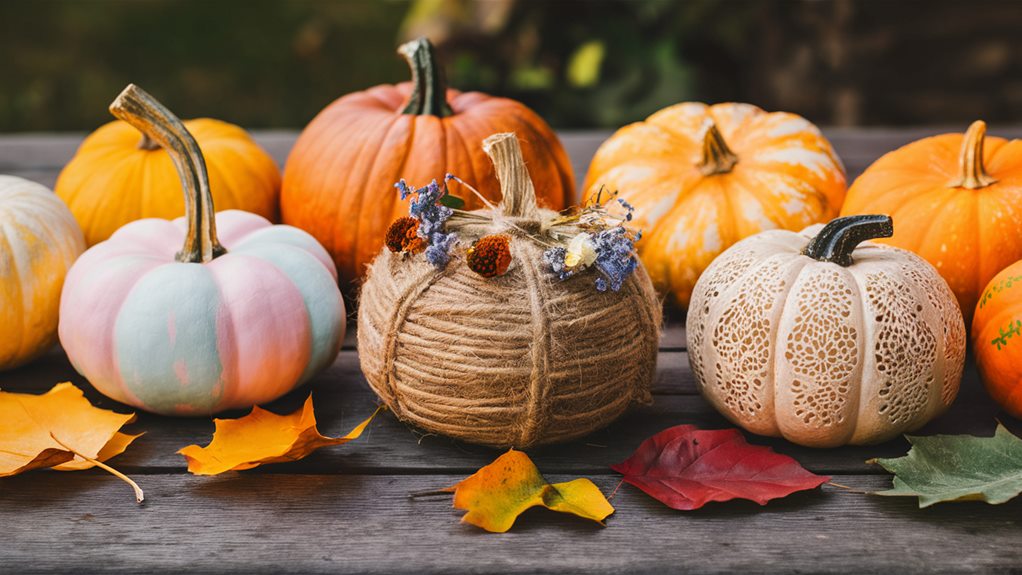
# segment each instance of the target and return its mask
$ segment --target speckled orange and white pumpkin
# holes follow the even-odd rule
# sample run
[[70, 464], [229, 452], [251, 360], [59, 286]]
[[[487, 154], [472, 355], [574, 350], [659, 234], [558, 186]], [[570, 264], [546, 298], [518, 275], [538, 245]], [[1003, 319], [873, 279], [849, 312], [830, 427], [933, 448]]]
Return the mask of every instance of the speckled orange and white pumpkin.
[[654, 284], [661, 293], [670, 293], [681, 306], [688, 305], [692, 289], [701, 273], [717, 255], [742, 238], [772, 228], [796, 230], [837, 216], [847, 185], [843, 167], [830, 144], [813, 124], [794, 114], [782, 112], [768, 113], [753, 105], [729, 103], [710, 106], [699, 103], [683, 103], [663, 109], [645, 120], [622, 128], [601, 146], [591, 163], [583, 189], [588, 199], [603, 189], [617, 192], [635, 207], [635, 226], [645, 233], [637, 247]]
[[894, 229], [889, 216], [852, 216], [808, 228], [800, 233], [778, 230], [764, 232], [735, 244], [710, 265], [695, 287], [687, 321], [688, 347], [691, 365], [704, 396], [728, 419], [753, 433], [783, 437], [795, 443], [817, 447], [877, 443], [918, 428], [948, 408], [956, 396], [963, 369], [966, 343], [963, 318], [950, 288], [931, 265], [911, 252], [870, 242], [855, 247], [866, 238], [889, 237]]
[[55, 194], [43, 185], [13, 176], [0, 175], [0, 370], [16, 367], [34, 358], [56, 343], [60, 294], [68, 270], [85, 248], [83, 234], [68, 208]]

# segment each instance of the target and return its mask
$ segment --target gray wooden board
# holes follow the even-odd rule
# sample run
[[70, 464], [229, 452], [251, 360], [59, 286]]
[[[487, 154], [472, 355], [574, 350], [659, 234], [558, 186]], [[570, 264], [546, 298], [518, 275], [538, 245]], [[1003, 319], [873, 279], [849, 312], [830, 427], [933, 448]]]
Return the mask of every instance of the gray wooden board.
[[[126, 485], [100, 472], [41, 472], [5, 480], [0, 496], [4, 532], [1, 569], [12, 573], [102, 571], [133, 573], [169, 571], [250, 573], [267, 572], [492, 573], [496, 572], [613, 573], [847, 572], [876, 573], [1006, 572], [1022, 563], [1019, 541], [1022, 499], [997, 507], [974, 502], [919, 510], [913, 500], [863, 495], [828, 486], [760, 506], [750, 502], [714, 503], [699, 511], [684, 513], [665, 508], [629, 485], [622, 485], [611, 502], [617, 509], [604, 526], [541, 509], [527, 511], [508, 534], [488, 534], [458, 521], [463, 512], [452, 509], [450, 497], [410, 499], [409, 493], [449, 486], [462, 478], [455, 474], [397, 475], [279, 475], [244, 472], [212, 479], [176, 474], [137, 476], [149, 501], [139, 509]], [[873, 476], [837, 476], [833, 481], [867, 491], [885, 488], [886, 479]], [[619, 483], [613, 474], [592, 477], [606, 494]], [[550, 481], [571, 480], [571, 475], [547, 474]]]
[[[136, 477], [147, 491], [148, 505], [137, 509], [125, 484], [98, 470], [74, 473], [38, 472], [0, 480], [1, 572], [21, 573], [77, 570], [127, 572], [188, 570], [226, 572], [292, 571], [379, 572], [700, 572], [952, 572], [1017, 571], [1022, 568], [1022, 501], [999, 506], [965, 503], [918, 510], [914, 501], [866, 496], [829, 486], [759, 507], [749, 502], [729, 502], [686, 514], [669, 510], [627, 485], [612, 500], [618, 510], [604, 528], [574, 518], [537, 510], [526, 513], [511, 534], [488, 535], [461, 523], [448, 498], [410, 500], [407, 493], [450, 485], [492, 460], [499, 452], [424, 433], [401, 424], [390, 413], [382, 413], [357, 442], [318, 451], [303, 461], [211, 478], [188, 476], [179, 447], [208, 443], [214, 427], [208, 418], [174, 419], [143, 414], [128, 430], [147, 432], [111, 464]], [[589, 475], [608, 494], [619, 482], [608, 466], [627, 457], [644, 438], [672, 425], [691, 423], [709, 429], [729, 425], [700, 397], [688, 363], [682, 313], [668, 307], [652, 406], [640, 406], [607, 428], [572, 444], [530, 450], [530, 454], [551, 481]], [[373, 411], [377, 402], [358, 369], [354, 330], [350, 330], [336, 363], [308, 385], [267, 406], [280, 414], [297, 408], [312, 390], [322, 433], [342, 435]], [[824, 450], [797, 447], [782, 440], [749, 436], [749, 440], [792, 456], [813, 472], [835, 475], [835, 482], [865, 490], [885, 489], [891, 481], [881, 468], [864, 463], [869, 457], [903, 455], [909, 444], [900, 438], [881, 445]], [[82, 135], [26, 135], [0, 137], [0, 173], [15, 173], [52, 185], [62, 164], [74, 153]], [[1018, 434], [1022, 425], [999, 410], [983, 392], [974, 365], [968, 365], [961, 395], [951, 411], [918, 432], [991, 434], [997, 418]], [[826, 129], [852, 177], [884, 152], [919, 137], [948, 130], [923, 128], [908, 130]], [[60, 381], [74, 381], [97, 406], [126, 410], [98, 394], [74, 372], [58, 347], [35, 363], [0, 376], [0, 390], [39, 393]], [[579, 176], [606, 133], [565, 133], [563, 138]], [[282, 163], [294, 139], [295, 132], [256, 132], [255, 137]], [[1001, 133], [1018, 136], [1022, 128]]]

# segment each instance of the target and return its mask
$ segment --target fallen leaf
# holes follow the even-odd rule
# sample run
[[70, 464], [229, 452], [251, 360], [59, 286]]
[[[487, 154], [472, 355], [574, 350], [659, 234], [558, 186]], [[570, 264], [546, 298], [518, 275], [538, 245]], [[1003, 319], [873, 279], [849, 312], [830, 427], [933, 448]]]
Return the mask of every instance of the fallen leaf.
[[979, 437], [966, 435], [905, 436], [912, 446], [907, 455], [899, 458], [869, 460], [879, 465], [895, 475], [892, 489], [875, 493], [886, 496], [918, 496], [920, 509], [939, 502], [977, 500], [993, 504], [1003, 503], [1022, 493], [1022, 440], [999, 423], [993, 437]]
[[664, 430], [645, 440], [628, 459], [611, 467], [624, 476], [623, 481], [632, 484], [669, 507], [680, 510], [698, 509], [710, 501], [725, 501], [733, 499], [748, 499], [763, 505], [773, 499], [784, 497], [794, 492], [816, 488], [831, 478], [810, 473], [791, 457], [776, 453], [768, 447], [749, 445], [737, 429], [715, 430], [700, 430], [692, 425], [681, 425]]
[[0, 392], [0, 478], [39, 468], [52, 468], [65, 471], [83, 470], [98, 466], [126, 481], [135, 489], [137, 499], [141, 502], [143, 498], [141, 491], [133, 481], [102, 463], [124, 451], [132, 441], [142, 434], [132, 435], [118, 431], [124, 425], [132, 422], [137, 418], [133, 413], [121, 414], [95, 407], [85, 398], [81, 390], [66, 382], [55, 385], [48, 393], [40, 395]]
[[287, 415], [278, 415], [256, 406], [249, 415], [236, 419], [214, 419], [215, 429], [211, 442], [206, 446], [190, 445], [177, 451], [188, 461], [188, 471], [197, 475], [216, 475], [224, 472], [251, 469], [264, 464], [298, 461], [321, 447], [344, 444], [359, 437], [381, 408], [343, 437], [335, 438], [322, 436], [317, 429], [311, 394], [301, 409]]
[[523, 452], [512, 449], [458, 484], [441, 491], [454, 493], [454, 508], [468, 511], [461, 520], [492, 532], [505, 532], [509, 530], [519, 515], [529, 508], [542, 506], [554, 511], [573, 514], [600, 523], [615, 510], [596, 485], [588, 479], [582, 478], [563, 483], [548, 484], [529, 457]]

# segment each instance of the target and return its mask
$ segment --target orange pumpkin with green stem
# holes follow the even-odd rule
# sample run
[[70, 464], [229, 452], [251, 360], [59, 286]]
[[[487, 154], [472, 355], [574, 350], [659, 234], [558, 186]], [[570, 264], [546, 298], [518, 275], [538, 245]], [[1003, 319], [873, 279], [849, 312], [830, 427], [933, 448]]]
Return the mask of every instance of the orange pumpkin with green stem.
[[[554, 132], [539, 116], [519, 102], [475, 92], [448, 90], [431, 44], [425, 38], [404, 44], [399, 50], [411, 67], [413, 81], [395, 85], [381, 85], [337, 99], [312, 120], [299, 137], [287, 161], [284, 177], [281, 206], [284, 222], [309, 231], [331, 253], [345, 288], [364, 274], [365, 268], [384, 244], [387, 229], [396, 218], [407, 214], [407, 205], [399, 201], [392, 185], [400, 178], [423, 183], [442, 178], [447, 171], [478, 184], [480, 193], [491, 201], [500, 201], [500, 192], [489, 161], [477, 143], [493, 133], [512, 132], [520, 135], [523, 155], [536, 184], [536, 194], [541, 207], [558, 210], [574, 203], [574, 181], [570, 160]], [[466, 210], [482, 208], [481, 200], [466, 196]]]
[[881, 213], [890, 215], [901, 223], [892, 238], [880, 241], [913, 251], [931, 263], [948, 283], [957, 298], [967, 323], [976, 307], [981, 291], [998, 272], [1022, 257], [1022, 242], [1004, 240], [1022, 236], [1022, 141], [986, 136], [986, 123], [976, 120], [965, 134], [947, 134], [921, 139], [885, 155], [868, 168], [852, 185], [842, 209], [842, 215]]
[[592, 162], [583, 188], [588, 199], [605, 189], [617, 192], [635, 207], [635, 227], [643, 230], [644, 238], [636, 245], [652, 280], [660, 292], [669, 292], [680, 305], [687, 306], [697, 279], [715, 257], [740, 239], [770, 229], [800, 230], [811, 224], [829, 220], [838, 214], [846, 186], [844, 169], [831, 146], [815, 126], [797, 115], [781, 112], [768, 113], [752, 105], [729, 103], [710, 106], [690, 102], [667, 107], [643, 121], [622, 128], [600, 147]]

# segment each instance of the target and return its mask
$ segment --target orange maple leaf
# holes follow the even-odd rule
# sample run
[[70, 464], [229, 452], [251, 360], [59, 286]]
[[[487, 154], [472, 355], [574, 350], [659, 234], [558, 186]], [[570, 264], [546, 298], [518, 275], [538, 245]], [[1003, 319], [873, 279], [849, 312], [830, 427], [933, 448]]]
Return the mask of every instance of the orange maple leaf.
[[468, 511], [461, 520], [492, 532], [505, 532], [509, 530], [519, 515], [529, 508], [540, 506], [559, 512], [569, 513], [603, 524], [603, 520], [615, 511], [596, 485], [588, 479], [582, 478], [567, 482], [554, 484], [547, 483], [531, 459], [523, 452], [512, 449], [461, 482], [442, 491], [454, 493], [454, 508]]
[[206, 446], [190, 445], [177, 451], [188, 461], [188, 471], [197, 475], [216, 475], [227, 471], [251, 469], [264, 464], [296, 461], [302, 459], [321, 447], [344, 444], [359, 437], [381, 408], [343, 437], [335, 438], [322, 436], [317, 429], [311, 394], [301, 409], [287, 415], [278, 415], [256, 406], [249, 415], [236, 419], [214, 419], [215, 429], [211, 442]]
[[48, 393], [40, 395], [0, 392], [0, 478], [35, 469], [50, 468], [65, 471], [80, 470], [99, 467], [128, 482], [134, 488], [139, 504], [144, 498], [141, 489], [132, 481], [103, 462], [125, 451], [132, 441], [142, 434], [132, 435], [118, 431], [122, 426], [136, 420], [135, 413], [121, 414], [93, 406], [73, 384], [66, 382], [55, 385]]

